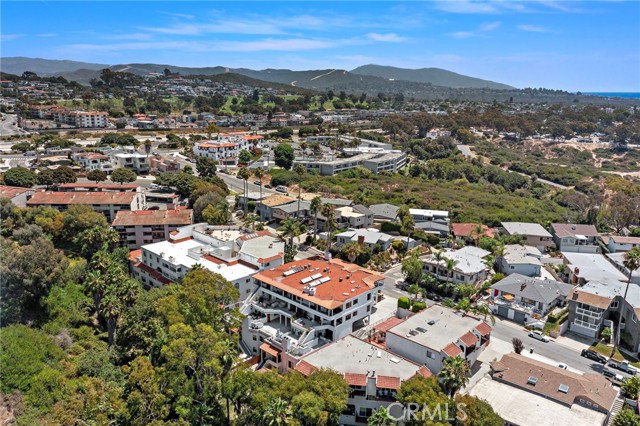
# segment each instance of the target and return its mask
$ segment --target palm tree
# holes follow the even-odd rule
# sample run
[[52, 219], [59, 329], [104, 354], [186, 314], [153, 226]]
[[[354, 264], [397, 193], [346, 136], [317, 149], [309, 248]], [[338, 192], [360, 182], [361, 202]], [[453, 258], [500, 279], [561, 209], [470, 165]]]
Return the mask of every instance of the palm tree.
[[483, 320], [486, 321], [488, 317], [492, 325], [495, 325], [496, 320], [494, 315], [490, 308], [485, 304], [476, 304], [472, 309], [473, 312], [478, 315], [482, 315], [483, 316]]
[[322, 215], [325, 217], [326, 231], [328, 232], [327, 245], [327, 250], [331, 249], [332, 236], [333, 228], [335, 220], [335, 212], [334, 207], [331, 203], [326, 203], [322, 205], [321, 210]]
[[259, 168], [254, 169], [253, 174], [261, 183], [259, 186], [260, 197], [259, 204], [262, 205], [262, 191], [263, 189], [262, 180], [266, 173], [262, 167], [257, 167]]
[[633, 272], [640, 268], [640, 247], [635, 247], [625, 254], [623, 264], [628, 271], [628, 278], [623, 298], [623, 302], [620, 316], [618, 323], [618, 328], [617, 335], [615, 336], [612, 354], [611, 356], [615, 355], [616, 350], [620, 340], [621, 328], [624, 310], [626, 309], [626, 299], [628, 291], [632, 278]]
[[466, 386], [469, 381], [470, 368], [466, 360], [459, 356], [444, 358], [442, 370], [438, 373], [438, 376], [445, 392], [452, 398], [457, 392], [457, 391]]
[[394, 421], [393, 421], [385, 407], [379, 407], [368, 419], [368, 426], [390, 426], [394, 425]]
[[447, 258], [446, 261], [446, 268], [448, 273], [448, 277], [452, 278], [452, 282], [453, 280], [453, 271], [458, 262], [457, 260], [451, 258]]
[[317, 238], [317, 221], [318, 213], [319, 213], [322, 206], [322, 201], [320, 197], [316, 196], [311, 200], [310, 209], [314, 214], [314, 244]]
[[405, 205], [400, 207], [397, 215], [400, 221], [401, 225], [401, 230], [407, 234], [407, 239], [406, 250], [409, 251], [409, 246], [410, 236], [413, 231], [415, 227], [415, 223], [413, 218], [410, 213], [409, 207]]
[[259, 220], [259, 216], [256, 214], [249, 214], [245, 216], [243, 220], [243, 224], [247, 227], [251, 229], [251, 231], [254, 231], [255, 227], [255, 223]]
[[244, 212], [245, 216], [247, 215], [248, 203], [248, 179], [250, 178], [251, 174], [250, 170], [247, 168], [242, 168], [238, 173], [239, 176], [243, 179], [244, 183], [243, 188], [244, 186], [244, 197], [245, 195]]
[[499, 244], [494, 248], [493, 253], [494, 259], [496, 264], [499, 264], [501, 260], [505, 253], [505, 248], [504, 244]]
[[341, 250], [344, 256], [346, 256], [349, 261], [353, 263], [361, 253], [362, 249], [361, 245], [353, 241], [343, 245], [342, 250]]
[[299, 146], [302, 152], [303, 157], [303, 161], [305, 160], [306, 156], [306, 150], [308, 147], [309, 146], [307, 142], [305, 141], [301, 141], [299, 144]]
[[276, 398], [268, 403], [266, 407], [264, 415], [265, 419], [265, 424], [268, 426], [287, 426], [291, 424], [293, 415], [292, 411], [287, 402], [280, 398]]
[[306, 172], [306, 167], [301, 164], [297, 164], [294, 168], [294, 172], [298, 177], [298, 201], [296, 218], [299, 220], [300, 216], [300, 212], [301, 192], [301, 187], [302, 177]]
[[148, 163], [148, 158], [150, 153], [152, 149], [152, 142], [150, 139], [146, 139], [144, 142], [144, 148], [147, 158], [147, 165]]
[[413, 299], [414, 303], [416, 299], [418, 294], [422, 291], [421, 290], [420, 286], [416, 284], [413, 284], [409, 286], [408, 291], [413, 297]]
[[288, 245], [293, 245], [293, 238], [300, 234], [300, 228], [299, 223], [295, 220], [291, 218], [284, 221], [281, 226], [278, 230], [280, 232], [280, 236], [284, 241], [288, 240]]

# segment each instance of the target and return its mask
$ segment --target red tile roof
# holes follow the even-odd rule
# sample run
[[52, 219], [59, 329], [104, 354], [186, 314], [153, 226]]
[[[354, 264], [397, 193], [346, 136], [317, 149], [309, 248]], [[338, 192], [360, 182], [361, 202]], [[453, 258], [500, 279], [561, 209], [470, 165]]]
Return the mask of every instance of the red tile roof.
[[107, 191], [85, 192], [46, 192], [36, 192], [32, 198], [26, 204], [30, 206], [37, 205], [55, 205], [84, 204], [91, 205], [95, 204], [100, 205], [125, 205], [130, 206], [133, 201], [138, 194], [135, 192], [119, 192]]
[[309, 376], [312, 372], [316, 370], [317, 368], [306, 361], [302, 360], [296, 365], [295, 370], [301, 373], [306, 376]]
[[465, 333], [460, 339], [466, 346], [466, 347], [470, 347], [477, 343], [479, 339], [476, 335], [470, 332]]
[[401, 319], [396, 317], [392, 317], [374, 326], [374, 330], [376, 331], [385, 332], [394, 327], [400, 323], [404, 321], [404, 319]]
[[432, 376], [433, 375], [430, 370], [426, 367], [425, 366], [421, 366], [418, 371], [417, 374], [421, 375], [423, 377], [427, 378]]
[[555, 235], [561, 238], [569, 236], [582, 235], [587, 237], [600, 235], [594, 225], [582, 224], [562, 224], [556, 223], [551, 225], [553, 232], [554, 230]]
[[108, 189], [124, 191], [127, 190], [135, 190], [141, 186], [134, 184], [117, 184], [83, 183], [67, 183], [65, 184], [61, 184], [57, 186], [59, 189], [72, 188], [100, 189]]
[[400, 389], [401, 381], [399, 377], [394, 377], [378, 375], [380, 376], [377, 376], [376, 385], [377, 388], [392, 389], [396, 390]]
[[10, 199], [30, 191], [33, 192], [34, 190], [30, 188], [17, 187], [7, 186], [0, 185], [0, 198], [8, 198]]
[[186, 210], [152, 210], [130, 211], [118, 211], [111, 226], [141, 226], [170, 225], [181, 226], [191, 224], [193, 219], [193, 211], [188, 209]]
[[487, 324], [486, 322], [483, 322], [479, 324], [474, 328], [483, 336], [485, 336], [488, 334], [492, 331], [492, 327]]
[[160, 273], [154, 269], [142, 263], [137, 263], [133, 266], [143, 271], [152, 278], [162, 283], [163, 284], [167, 284], [171, 283], [171, 280], [170, 280], [165, 277]]
[[260, 135], [248, 135], [244, 137], [247, 140], [251, 140], [264, 139], [264, 136]]
[[366, 386], [367, 376], [366, 374], [348, 373], [344, 373], [344, 377], [348, 385], [353, 386]]
[[462, 350], [457, 346], [453, 343], [449, 343], [443, 350], [444, 353], [450, 357], [454, 357], [458, 355], [462, 354]]
[[260, 350], [261, 350], [275, 357], [277, 357], [281, 352], [282, 351], [270, 345], [269, 343], [265, 342], [260, 346]]
[[[259, 272], [253, 276], [257, 280], [261, 281], [293, 295], [317, 304], [328, 309], [332, 309], [342, 306], [345, 301], [350, 300], [375, 288], [375, 282], [385, 279], [383, 275], [337, 259], [333, 259], [329, 261], [317, 257], [292, 262]], [[306, 284], [301, 283], [301, 280], [315, 274], [331, 279], [315, 287], [315, 296], [303, 292]], [[284, 276], [285, 272], [290, 271], [295, 267], [301, 268], [299, 272]]]
[[[457, 237], [476, 237], [475, 233], [475, 229], [478, 224], [474, 223], [455, 223], [451, 225], [453, 235]], [[494, 239], [495, 234], [494, 231], [487, 226], [483, 224], [482, 226], [483, 232], [481, 236], [486, 236]]]

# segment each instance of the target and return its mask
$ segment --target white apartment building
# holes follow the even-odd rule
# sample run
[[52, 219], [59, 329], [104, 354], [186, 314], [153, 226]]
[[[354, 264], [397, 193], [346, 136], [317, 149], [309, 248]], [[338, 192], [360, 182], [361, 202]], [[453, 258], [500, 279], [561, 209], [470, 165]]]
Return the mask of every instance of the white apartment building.
[[53, 110], [53, 117], [56, 122], [67, 124], [81, 128], [102, 128], [107, 127], [109, 123], [108, 118], [108, 112], [90, 111], [71, 111], [61, 108]]
[[35, 193], [31, 199], [27, 202], [27, 206], [31, 207], [38, 206], [45, 206], [55, 208], [61, 211], [65, 210], [71, 205], [87, 205], [93, 208], [97, 212], [103, 213], [109, 222], [113, 221], [118, 211], [134, 211], [146, 209], [146, 198], [142, 192], [134, 191], [100, 191], [82, 192], [78, 191], [60, 192], [42, 191]]
[[276, 368], [281, 372], [294, 367], [300, 357], [325, 344], [342, 338], [365, 325], [377, 300], [384, 281], [384, 276], [353, 264], [334, 259], [325, 259], [317, 257], [297, 261], [261, 271], [253, 276], [257, 289], [243, 304], [242, 313], [247, 315], [242, 326], [242, 341], [244, 350], [254, 356], [260, 354], [264, 366]]
[[105, 172], [105, 173], [109, 174], [114, 170], [111, 160], [109, 156], [104, 154], [99, 153], [87, 152], [79, 152], [71, 154], [71, 157], [73, 161], [77, 162], [88, 171], [96, 170], [100, 170]]
[[144, 245], [139, 250], [133, 251], [130, 256], [132, 273], [141, 280], [146, 287], [158, 287], [177, 280], [185, 275], [197, 264], [220, 275], [233, 284], [240, 291], [240, 300], [244, 299], [252, 292], [254, 285], [251, 276], [262, 269], [282, 265], [284, 256], [284, 243], [267, 231], [245, 234], [236, 227], [220, 226], [210, 226], [206, 222], [178, 228], [170, 233], [170, 240]]
[[111, 160], [114, 169], [119, 168], [126, 168], [131, 170], [138, 174], [147, 174], [150, 168], [147, 155], [137, 152], [134, 147], [124, 147], [121, 149], [117, 149], [109, 153]]
[[[381, 407], [388, 407], [396, 401], [396, 395], [402, 383], [416, 376], [431, 377], [431, 372], [425, 367], [361, 340], [351, 334], [341, 339], [325, 346], [304, 356], [295, 367], [296, 371], [308, 376], [318, 369], [332, 369], [342, 374], [350, 389], [350, 393], [346, 409], [340, 417], [340, 424], [354, 426], [367, 423], [367, 419]], [[392, 411], [395, 416], [400, 415]]]
[[385, 340], [387, 350], [400, 355], [414, 362], [427, 367], [432, 373], [436, 374], [442, 369], [444, 358], [459, 356], [466, 359], [471, 367], [489, 343], [492, 329], [486, 322], [439, 305], [435, 305], [409, 317], [403, 321], [387, 330]]
[[409, 212], [415, 222], [438, 221], [449, 222], [449, 212], [447, 211], [434, 210], [424, 209], [420, 209], [410, 208]]
[[[440, 261], [434, 253], [422, 258], [424, 266], [423, 268], [426, 273], [430, 273], [440, 280], [460, 284], [474, 284], [480, 281], [487, 279], [489, 268], [487, 264], [486, 259], [490, 252], [473, 246], [466, 246], [458, 250], [445, 250], [440, 253]], [[447, 260], [451, 260], [454, 266], [450, 269], [447, 268], [448, 264]]]
[[222, 135], [216, 140], [203, 141], [195, 144], [193, 150], [194, 154], [203, 157], [214, 159], [221, 165], [234, 166], [237, 164], [239, 153], [243, 150], [251, 150], [255, 148], [262, 148], [264, 144], [264, 137], [261, 135], [249, 135], [243, 133], [239, 134], [230, 134]]

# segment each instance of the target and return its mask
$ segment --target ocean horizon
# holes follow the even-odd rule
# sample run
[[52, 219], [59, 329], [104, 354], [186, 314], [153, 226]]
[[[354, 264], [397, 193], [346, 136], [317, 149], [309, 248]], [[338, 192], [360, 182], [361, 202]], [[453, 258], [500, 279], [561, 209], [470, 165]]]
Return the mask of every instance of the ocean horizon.
[[598, 96], [605, 97], [632, 98], [640, 98], [640, 92], [583, 92], [583, 94], [588, 95]]

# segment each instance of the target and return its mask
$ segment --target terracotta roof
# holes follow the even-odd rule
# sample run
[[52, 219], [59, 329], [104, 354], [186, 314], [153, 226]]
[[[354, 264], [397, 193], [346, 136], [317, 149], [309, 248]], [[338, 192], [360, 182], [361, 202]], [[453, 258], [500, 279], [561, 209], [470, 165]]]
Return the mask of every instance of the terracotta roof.
[[567, 298], [568, 301], [574, 301], [582, 303], [603, 309], [607, 309], [611, 303], [612, 299], [609, 297], [599, 295], [584, 291], [579, 288], [574, 288], [569, 294]]
[[264, 136], [260, 135], [248, 135], [244, 137], [247, 140], [251, 140], [264, 139]]
[[192, 224], [193, 215], [193, 211], [189, 209], [185, 210], [152, 210], [130, 211], [121, 211], [117, 212], [116, 216], [111, 226], [143, 226], [166, 225], [173, 225], [180, 226]]
[[[344, 302], [355, 298], [375, 288], [375, 283], [384, 279], [384, 276], [351, 263], [347, 263], [337, 259], [333, 259], [329, 261], [316, 257], [288, 263], [268, 270], [264, 270], [254, 275], [255, 279], [271, 285], [288, 293], [314, 303], [328, 309], [332, 309], [342, 306]], [[300, 281], [316, 274], [330, 279], [314, 287], [315, 294], [311, 295], [303, 291], [308, 284]], [[298, 272], [292, 274], [289, 272], [299, 267]], [[321, 277], [310, 280], [313, 281]]]
[[[451, 225], [453, 235], [457, 237], [476, 237], [475, 233], [475, 229], [478, 224], [474, 223], [455, 223]], [[483, 224], [482, 227], [483, 232], [480, 236], [486, 236], [494, 239], [495, 234], [494, 231], [487, 226]]]
[[454, 357], [458, 355], [462, 354], [462, 350], [457, 346], [453, 343], [449, 343], [443, 350], [444, 353], [450, 357]]
[[344, 377], [348, 385], [353, 386], [366, 386], [367, 376], [366, 374], [348, 373], [344, 373]]
[[400, 389], [401, 381], [399, 377], [394, 377], [378, 375], [380, 376], [377, 376], [376, 385], [377, 388], [392, 389], [396, 390]]
[[8, 198], [10, 199], [27, 192], [33, 192], [34, 190], [30, 188], [16, 187], [0, 185], [0, 198]]
[[405, 320], [396, 317], [392, 317], [374, 326], [374, 330], [377, 331], [385, 332], [402, 322]]
[[484, 336], [488, 334], [492, 331], [492, 327], [487, 324], [486, 322], [483, 322], [479, 324], [474, 328], [483, 336]]
[[295, 366], [295, 370], [301, 373], [306, 376], [309, 376], [312, 372], [316, 370], [316, 367], [315, 367], [306, 361], [302, 360]]
[[239, 145], [235, 143], [223, 142], [221, 143], [202, 143], [198, 144], [199, 148], [219, 148], [232, 147], [236, 147]]
[[260, 350], [261, 350], [275, 357], [277, 357], [281, 352], [282, 351], [272, 346], [269, 343], [265, 342], [260, 346]]
[[295, 199], [284, 195], [275, 194], [264, 198], [261, 202], [261, 204], [267, 206], [272, 207], [290, 203], [295, 201]]
[[432, 377], [433, 374], [431, 372], [427, 367], [423, 366], [421, 366], [418, 371], [417, 374], [418, 374], [423, 377], [428, 378], [428, 377]]
[[148, 275], [154, 279], [162, 283], [163, 284], [167, 284], [171, 283], [171, 280], [170, 280], [165, 277], [160, 273], [154, 269], [142, 263], [137, 263], [133, 266], [137, 268], [138, 268], [145, 272]]
[[466, 347], [470, 347], [472, 346], [479, 341], [478, 337], [474, 334], [470, 332], [465, 333], [460, 339], [466, 346]]
[[132, 262], [137, 262], [137, 257], [138, 257], [142, 255], [142, 251], [141, 249], [138, 249], [130, 251], [129, 256], [129, 260]]
[[[568, 406], [572, 405], [580, 399], [591, 401], [607, 411], [611, 409], [618, 393], [603, 375], [596, 373], [579, 374], [545, 363], [513, 353], [505, 354], [498, 362], [490, 362], [493, 372], [492, 376], [496, 380], [511, 384]], [[535, 385], [528, 383], [530, 377], [535, 377], [537, 381]], [[567, 387], [566, 392], [558, 390], [562, 384]]]
[[563, 237], [579, 235], [583, 235], [587, 237], [592, 236], [599, 236], [598, 232], [594, 225], [578, 224], [562, 224], [556, 223], [551, 225], [553, 231], [555, 235], [559, 237]]
[[123, 191], [126, 190], [135, 190], [141, 186], [134, 184], [116, 184], [86, 183], [67, 183], [65, 184], [56, 185], [58, 189], [73, 188], [101, 189], [110, 189]]
[[65, 205], [69, 204], [106, 205], [127, 205], [129, 207], [138, 194], [135, 192], [121, 192], [107, 191], [85, 192], [46, 192], [36, 192], [32, 198], [27, 203], [27, 205]]

